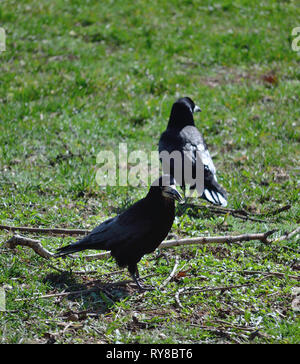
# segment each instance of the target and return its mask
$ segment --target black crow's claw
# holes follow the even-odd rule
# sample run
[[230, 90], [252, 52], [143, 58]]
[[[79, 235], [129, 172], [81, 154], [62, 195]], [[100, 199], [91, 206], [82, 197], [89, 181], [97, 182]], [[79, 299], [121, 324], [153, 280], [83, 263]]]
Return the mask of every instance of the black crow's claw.
[[153, 286], [149, 285], [143, 285], [141, 286], [140, 284], [139, 290], [142, 291], [150, 291], [155, 289]]
[[150, 290], [154, 290], [154, 287], [153, 287], [149, 285], [144, 285], [139, 282], [139, 278], [135, 275], [137, 274], [133, 274], [131, 275], [139, 290], [140, 291]]

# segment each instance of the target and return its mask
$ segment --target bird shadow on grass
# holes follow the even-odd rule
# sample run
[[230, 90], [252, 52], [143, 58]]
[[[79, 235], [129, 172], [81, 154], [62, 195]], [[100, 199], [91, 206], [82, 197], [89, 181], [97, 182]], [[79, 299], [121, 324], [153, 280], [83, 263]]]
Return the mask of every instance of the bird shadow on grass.
[[76, 307], [81, 312], [93, 314], [102, 314], [110, 312], [114, 305], [132, 294], [132, 290], [127, 281], [115, 283], [108, 283], [98, 279], [92, 280], [87, 280], [86, 277], [79, 277], [71, 272], [63, 272], [59, 273], [51, 273], [46, 276], [43, 281], [53, 287], [53, 288], [57, 294], [57, 301], [60, 302], [64, 299], [77, 304]]

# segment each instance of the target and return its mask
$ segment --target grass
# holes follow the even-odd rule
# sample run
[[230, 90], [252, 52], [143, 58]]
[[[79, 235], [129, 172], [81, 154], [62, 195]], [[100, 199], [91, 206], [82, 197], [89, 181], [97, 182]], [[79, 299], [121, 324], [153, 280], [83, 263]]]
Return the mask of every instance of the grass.
[[[29, 1], [18, 2], [7, 0], [0, 4], [0, 26], [6, 30], [6, 51], [0, 54], [0, 220], [2, 224], [18, 226], [92, 228], [145, 195], [148, 187], [101, 187], [96, 183], [97, 155], [101, 150], [118, 151], [118, 143], [127, 143], [128, 151], [140, 149], [149, 152], [156, 149], [160, 133], [165, 129], [172, 103], [180, 96], [191, 96], [204, 111], [196, 117], [196, 124], [205, 136], [218, 170], [219, 179], [229, 193], [229, 207], [254, 213], [265, 222], [238, 219], [232, 216], [218, 216], [207, 209], [178, 211], [171, 233], [181, 237], [259, 232], [276, 229], [275, 238], [299, 226], [299, 195], [300, 87], [299, 54], [291, 49], [292, 29], [299, 25], [299, 7], [295, 1], [200, 1], [140, 1], [135, 2]], [[163, 258], [156, 262], [146, 255], [140, 264], [141, 276], [149, 276], [145, 282], [157, 286], [165, 280], [172, 269], [176, 254], [180, 257], [179, 275], [166, 286], [163, 292], [158, 289], [140, 296], [128, 286], [110, 286], [109, 290], [101, 289], [101, 284], [129, 279], [127, 272], [109, 275], [118, 269], [112, 259], [87, 263], [81, 258], [47, 262], [26, 248], [18, 248], [14, 251], [1, 248], [0, 263], [0, 285], [6, 289], [6, 312], [0, 312], [0, 339], [4, 343], [37, 342], [79, 343], [84, 342], [115, 343], [230, 343], [237, 342], [270, 343], [300, 343], [299, 317], [292, 307], [292, 289], [300, 283], [291, 277], [299, 274], [299, 241], [295, 236], [289, 240], [266, 245], [258, 242], [174, 248], [168, 250], [169, 267]], [[193, 285], [207, 287], [242, 285], [246, 283], [253, 285], [223, 291], [203, 292], [192, 291], [180, 296], [181, 308], [176, 303], [175, 295], [179, 288]], [[100, 289], [84, 294], [41, 299], [36, 296], [88, 288], [98, 280]], [[50, 251], [74, 239], [66, 237], [38, 236]], [[245, 271], [280, 272], [283, 276], [264, 276], [260, 273], [246, 275]], [[271, 212], [289, 204], [292, 208], [273, 216]], [[12, 235], [1, 230], [0, 242], [4, 242]], [[259, 328], [257, 335], [241, 328]], [[86, 274], [75, 273], [86, 270]]]

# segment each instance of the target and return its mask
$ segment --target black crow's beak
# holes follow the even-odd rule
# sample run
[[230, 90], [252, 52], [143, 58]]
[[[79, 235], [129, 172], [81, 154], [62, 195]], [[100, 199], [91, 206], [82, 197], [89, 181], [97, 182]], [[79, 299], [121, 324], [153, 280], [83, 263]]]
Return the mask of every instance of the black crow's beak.
[[197, 112], [201, 112], [202, 111], [200, 107], [196, 105], [195, 106], [193, 112], [193, 113]]
[[179, 201], [183, 200], [182, 199], [182, 197], [174, 185], [170, 186], [163, 187], [163, 191], [162, 193], [165, 197], [170, 198]]

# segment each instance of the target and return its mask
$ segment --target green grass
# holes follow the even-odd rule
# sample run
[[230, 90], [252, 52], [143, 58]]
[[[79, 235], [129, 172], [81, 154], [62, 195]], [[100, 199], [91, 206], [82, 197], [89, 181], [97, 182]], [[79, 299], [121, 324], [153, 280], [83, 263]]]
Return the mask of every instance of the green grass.
[[[0, 222], [5, 225], [47, 227], [91, 228], [145, 195], [148, 187], [101, 187], [96, 184], [97, 154], [102, 150], [118, 151], [118, 143], [127, 143], [129, 152], [138, 149], [149, 152], [156, 149], [160, 133], [165, 129], [172, 104], [179, 96], [191, 96], [204, 112], [196, 117], [196, 124], [205, 136], [218, 170], [219, 179], [229, 193], [229, 207], [254, 213], [262, 222], [217, 215], [206, 209], [183, 211], [179, 209], [171, 232], [179, 237], [263, 232], [276, 228], [275, 238], [299, 226], [300, 57], [291, 48], [293, 28], [299, 26], [299, 6], [296, 1], [195, 1], [64, 1], [5, 1], [0, 3], [0, 26], [6, 30], [6, 51], [0, 55]], [[108, 275], [118, 269], [113, 260], [86, 262], [81, 258], [47, 262], [30, 250], [19, 247], [13, 251], [0, 247], [0, 285], [6, 289], [6, 312], [0, 312], [0, 340], [5, 343], [34, 342], [168, 343], [237, 342], [270, 343], [300, 343], [299, 317], [292, 307], [292, 290], [300, 281], [290, 277], [299, 275], [299, 241], [295, 236], [289, 240], [266, 245], [258, 242], [206, 246], [180, 247], [167, 250], [170, 266], [162, 259], [156, 262], [146, 255], [140, 264], [141, 276], [149, 276], [145, 282], [158, 286], [167, 278], [173, 267], [176, 255], [180, 257], [179, 270], [185, 272], [168, 284], [162, 292], [158, 289], [141, 296], [127, 286], [113, 286], [105, 290], [100, 284], [129, 279], [126, 270], [120, 274]], [[188, 286], [214, 287], [250, 284], [253, 285], [222, 291], [188, 292], [179, 296], [183, 309], [177, 305], [175, 296], [178, 289]], [[87, 289], [94, 279], [100, 289], [82, 295], [41, 299], [36, 296], [72, 290]], [[39, 236], [41, 243], [51, 251], [75, 238]], [[279, 277], [244, 273], [251, 271], [284, 273]], [[292, 208], [273, 216], [270, 212], [289, 204]], [[1, 230], [0, 242], [4, 242], [12, 235]], [[260, 328], [256, 335], [240, 326]], [[94, 271], [78, 275], [76, 271]]]

